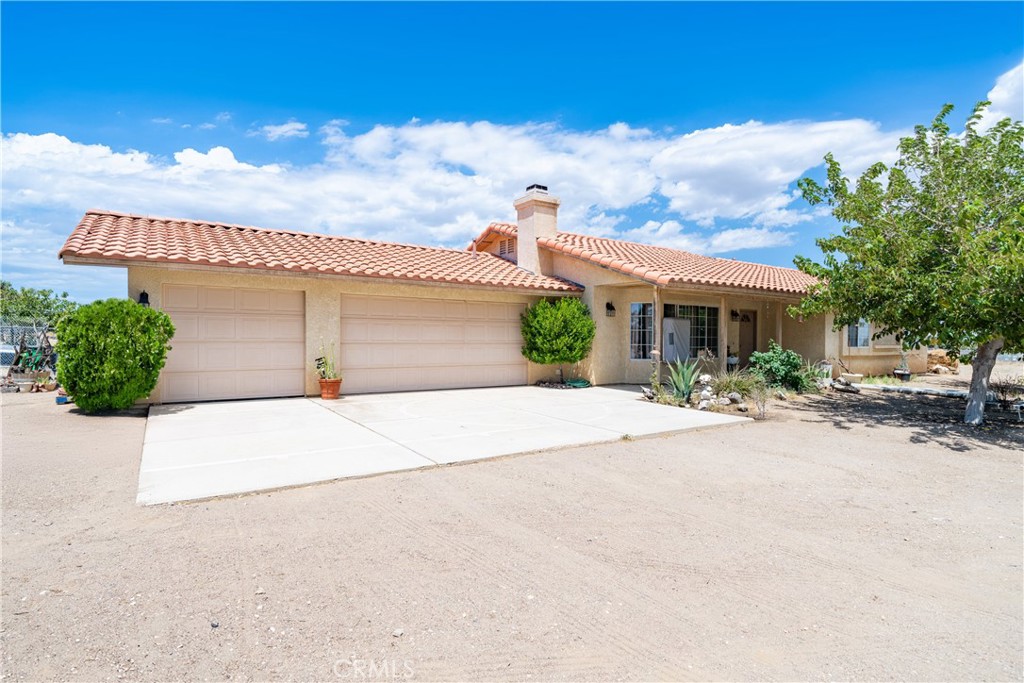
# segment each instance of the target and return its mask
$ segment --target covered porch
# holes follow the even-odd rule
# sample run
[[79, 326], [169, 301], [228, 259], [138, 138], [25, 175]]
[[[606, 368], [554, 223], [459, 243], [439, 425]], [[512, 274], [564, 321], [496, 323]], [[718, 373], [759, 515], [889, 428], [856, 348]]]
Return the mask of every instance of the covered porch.
[[708, 371], [743, 368], [755, 351], [767, 351], [770, 339], [811, 359], [821, 359], [825, 353], [826, 327], [823, 317], [806, 322], [790, 317], [786, 309], [799, 301], [798, 297], [750, 291], [640, 284], [609, 284], [592, 288], [590, 305], [597, 325], [594, 353], [588, 367], [591, 381], [600, 384], [620, 382], [645, 383], [649, 381], [656, 359], [659, 367], [678, 359], [699, 358]]

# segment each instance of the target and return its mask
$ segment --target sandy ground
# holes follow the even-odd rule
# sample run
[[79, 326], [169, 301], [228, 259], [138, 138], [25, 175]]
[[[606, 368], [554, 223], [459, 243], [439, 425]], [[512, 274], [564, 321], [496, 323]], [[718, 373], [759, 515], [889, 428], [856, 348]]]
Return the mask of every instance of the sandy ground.
[[1022, 679], [1022, 463], [1024, 428], [1001, 418], [982, 431], [956, 424], [957, 400], [921, 401], [900, 395], [811, 397], [773, 406], [767, 421], [673, 436], [532, 454], [493, 461], [190, 504], [141, 508], [134, 503], [145, 418], [135, 415], [89, 417], [53, 404], [52, 395], [6, 395], [3, 404], [2, 673], [6, 680], [583, 680], [839, 679], [1014, 680]]

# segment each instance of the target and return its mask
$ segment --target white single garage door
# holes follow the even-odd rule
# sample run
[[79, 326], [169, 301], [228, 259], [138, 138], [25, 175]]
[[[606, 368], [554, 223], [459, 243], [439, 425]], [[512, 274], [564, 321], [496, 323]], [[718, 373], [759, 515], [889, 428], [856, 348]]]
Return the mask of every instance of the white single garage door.
[[343, 295], [341, 314], [341, 368], [343, 375], [343, 392], [348, 394], [451, 388], [522, 385], [527, 383], [527, 363], [520, 351], [522, 345], [519, 317], [526, 305], [491, 302]]
[[299, 396], [304, 395], [304, 293], [300, 291], [208, 287], [188, 285], [164, 285], [162, 293], [163, 310], [171, 317], [176, 329], [161, 380], [161, 401], [176, 402], [244, 398]]

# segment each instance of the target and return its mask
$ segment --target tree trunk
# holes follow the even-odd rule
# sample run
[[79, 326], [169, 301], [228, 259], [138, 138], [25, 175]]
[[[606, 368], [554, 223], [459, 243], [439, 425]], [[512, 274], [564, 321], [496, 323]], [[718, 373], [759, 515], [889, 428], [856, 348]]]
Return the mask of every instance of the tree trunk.
[[981, 425], [984, 421], [985, 406], [989, 388], [990, 376], [994, 367], [997, 356], [1004, 344], [1004, 338], [998, 338], [987, 341], [979, 346], [972, 361], [972, 377], [965, 414], [964, 423], [972, 425]]

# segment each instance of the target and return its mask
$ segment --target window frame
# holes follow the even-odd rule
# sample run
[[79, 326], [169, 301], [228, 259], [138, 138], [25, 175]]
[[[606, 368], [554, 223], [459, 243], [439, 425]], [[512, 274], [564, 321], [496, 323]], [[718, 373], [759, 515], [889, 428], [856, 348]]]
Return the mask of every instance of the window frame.
[[[847, 347], [851, 349], [871, 349], [872, 325], [862, 317], [856, 325], [847, 325], [846, 340]], [[863, 330], [863, 339], [861, 336], [861, 330]]]
[[666, 303], [663, 307], [663, 317], [686, 319], [690, 321], [690, 343], [689, 352], [691, 358], [698, 358], [704, 356], [703, 351], [708, 348], [716, 357], [719, 353], [719, 331], [721, 311], [719, 307], [715, 306]]
[[629, 344], [629, 360], [650, 360], [653, 348], [655, 319], [654, 310], [654, 304], [650, 302], [630, 302]]

